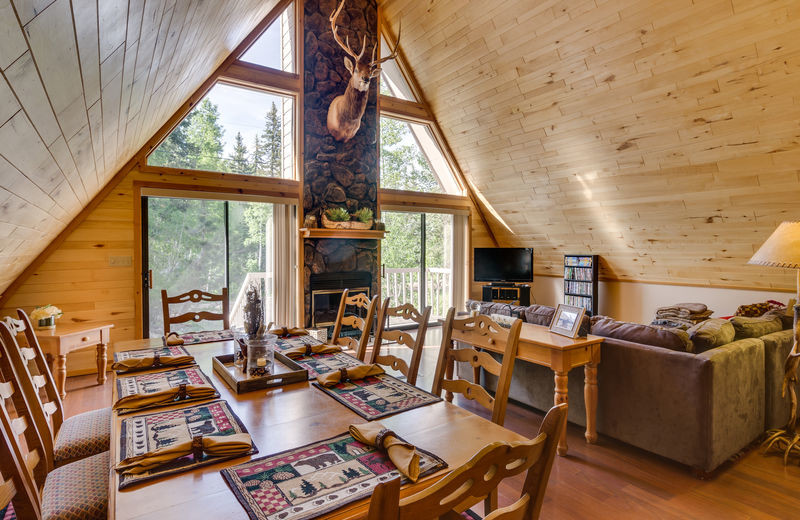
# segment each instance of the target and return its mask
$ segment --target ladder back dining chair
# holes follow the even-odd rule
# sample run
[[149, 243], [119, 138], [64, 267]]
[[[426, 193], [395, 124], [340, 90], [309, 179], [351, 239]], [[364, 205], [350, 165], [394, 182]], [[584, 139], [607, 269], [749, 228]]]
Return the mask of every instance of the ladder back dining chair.
[[504, 442], [493, 442], [482, 449], [465, 464], [449, 473], [436, 483], [424, 490], [404, 498], [399, 498], [401, 482], [399, 478], [379, 484], [373, 491], [367, 520], [423, 520], [434, 519], [463, 520], [462, 512], [485, 497], [495, 493], [501, 481], [527, 471], [519, 499], [509, 506], [485, 512], [484, 520], [533, 520], [539, 517], [558, 443], [566, 422], [567, 405], [562, 403], [551, 408], [543, 420], [537, 436], [527, 441], [510, 443]]
[[[442, 341], [432, 391], [437, 396], [444, 390], [448, 401], [452, 401], [454, 391], [492, 411], [491, 421], [503, 426], [513, 369], [518, 349], [522, 321], [518, 319], [514, 321], [510, 328], [503, 328], [487, 316], [479, 315], [462, 319], [454, 319], [455, 309], [451, 307], [444, 321]], [[498, 378], [497, 386], [494, 397], [480, 384], [480, 368]], [[454, 377], [454, 366], [456, 362], [469, 363], [473, 369], [473, 382]], [[503, 350], [503, 357], [500, 362], [486, 352], [478, 350], [482, 347], [491, 347], [491, 350]], [[455, 348], [455, 342], [462, 344], [465, 348]]]
[[[97, 520], [106, 519], [108, 514], [108, 488], [111, 462], [107, 451], [70, 463], [49, 471], [47, 463], [48, 452], [42, 441], [45, 432], [37, 426], [31, 412], [31, 403], [26, 395], [18, 389], [22, 375], [17, 373], [9, 355], [14, 346], [6, 340], [12, 335], [5, 323], [0, 323], [2, 338], [0, 342], [0, 398], [4, 402], [0, 409], [0, 428], [12, 462], [0, 467], [4, 478], [15, 482], [15, 493], [11, 501], [19, 518], [29, 518], [51, 520], [79, 518], [83, 520]], [[20, 511], [25, 510], [25, 517]]]
[[[432, 307], [427, 306], [420, 312], [409, 302], [396, 307], [389, 307], [389, 298], [386, 298], [380, 309], [374, 343], [368, 362], [386, 366], [399, 371], [405, 376], [408, 383], [412, 385], [416, 384], [426, 334]], [[388, 353], [382, 354], [382, 342], [383, 340], [392, 341], [411, 349], [411, 357], [408, 363], [400, 357]], [[397, 317], [417, 324], [416, 338], [406, 331], [396, 330], [386, 330], [387, 321], [391, 317]]]
[[17, 309], [21, 330], [25, 337], [27, 347], [20, 347], [14, 334], [8, 329], [0, 329], [0, 339], [8, 347], [10, 361], [20, 378], [17, 382], [21, 391], [29, 401], [32, 419], [41, 433], [43, 446], [47, 449], [45, 459], [50, 469], [106, 451], [110, 448], [110, 426], [112, 413], [110, 407], [86, 412], [65, 419], [63, 404], [50, 369], [46, 361], [27, 314], [21, 309]]
[[[162, 306], [164, 326], [164, 334], [166, 335], [173, 331], [171, 327], [174, 324], [186, 323], [191, 321], [196, 322], [207, 320], [215, 321], [219, 320], [223, 322], [223, 329], [230, 329], [229, 315], [230, 313], [230, 305], [228, 295], [228, 288], [224, 287], [221, 294], [214, 294], [199, 290], [193, 290], [174, 296], [168, 296], [166, 290], [161, 290]], [[222, 313], [216, 313], [205, 310], [191, 311], [175, 316], [170, 316], [170, 305], [176, 305], [188, 303], [189, 302], [193, 303], [210, 302], [221, 302]]]
[[[349, 290], [345, 289], [342, 294], [331, 340], [331, 344], [349, 348], [355, 352], [355, 356], [360, 360], [364, 361], [378, 301], [378, 297], [369, 298], [366, 294], [360, 292], [350, 297]], [[341, 335], [343, 326], [350, 326], [362, 331], [358, 339]], [[367, 312], [363, 318], [354, 314], [346, 315], [346, 306], [353, 306]]]

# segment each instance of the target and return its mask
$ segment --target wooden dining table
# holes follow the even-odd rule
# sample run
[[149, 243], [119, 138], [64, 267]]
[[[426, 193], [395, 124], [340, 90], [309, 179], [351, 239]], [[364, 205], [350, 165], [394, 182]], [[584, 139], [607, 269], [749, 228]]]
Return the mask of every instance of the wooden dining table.
[[[348, 431], [349, 425], [364, 423], [364, 419], [306, 381], [237, 395], [212, 369], [212, 356], [233, 353], [233, 341], [191, 345], [187, 348], [233, 410], [241, 419], [259, 450], [252, 458], [262, 457], [330, 438]], [[196, 518], [244, 519], [248, 516], [219, 473], [221, 469], [246, 462], [252, 456], [244, 456], [143, 483], [118, 491], [118, 475], [112, 470], [109, 493], [109, 519], [156, 519], [160, 520]], [[484, 446], [494, 441], [521, 441], [524, 437], [448, 402], [443, 401], [379, 419], [381, 423], [408, 441], [441, 457], [453, 469], [464, 463]], [[364, 517], [369, 504], [367, 499], [348, 504], [319, 518], [346, 519]], [[111, 464], [118, 462], [121, 419], [132, 415], [112, 417]], [[448, 469], [431, 475], [403, 488], [403, 496], [428, 487], [446, 473]], [[157, 347], [151, 339], [138, 343], [126, 342], [125, 349]], [[197, 404], [192, 403], [159, 409], [164, 410]]]

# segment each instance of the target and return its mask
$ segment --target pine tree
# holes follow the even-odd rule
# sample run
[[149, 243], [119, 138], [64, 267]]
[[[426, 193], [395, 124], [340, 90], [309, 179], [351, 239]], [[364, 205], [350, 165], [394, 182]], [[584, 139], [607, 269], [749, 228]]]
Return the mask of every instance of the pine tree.
[[230, 170], [232, 173], [243, 174], [252, 174], [251, 166], [248, 160], [247, 153], [247, 148], [244, 143], [241, 132], [236, 133], [233, 154], [230, 160]]
[[275, 103], [273, 101], [270, 111], [266, 114], [265, 121], [265, 127], [262, 136], [265, 149], [265, 171], [264, 175], [272, 177], [281, 177], [282, 149], [282, 131], [281, 118], [277, 110]]
[[306, 496], [310, 496], [316, 493], [316, 489], [313, 484], [304, 479], [301, 482], [301, 490], [305, 495]]
[[265, 154], [264, 144], [260, 134], [256, 133], [254, 139], [250, 162], [253, 176], [266, 176], [266, 166], [264, 154]]
[[170, 134], [148, 158], [148, 163], [152, 165], [180, 168], [194, 168], [197, 156], [199, 155], [199, 148], [188, 140], [188, 130], [191, 124], [191, 121], [195, 113], [193, 111], [182, 121], [176, 127]]
[[199, 154], [195, 167], [202, 170], [221, 171], [222, 167], [223, 136], [224, 132], [219, 123], [219, 114], [218, 107], [209, 100], [205, 98], [195, 110], [187, 131], [187, 141], [198, 148]]

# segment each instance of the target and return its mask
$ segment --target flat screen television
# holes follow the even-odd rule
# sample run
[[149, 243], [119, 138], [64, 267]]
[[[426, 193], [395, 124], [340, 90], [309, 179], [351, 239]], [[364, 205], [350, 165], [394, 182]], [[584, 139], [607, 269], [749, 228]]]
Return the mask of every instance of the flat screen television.
[[533, 282], [533, 248], [474, 248], [473, 267], [475, 282]]

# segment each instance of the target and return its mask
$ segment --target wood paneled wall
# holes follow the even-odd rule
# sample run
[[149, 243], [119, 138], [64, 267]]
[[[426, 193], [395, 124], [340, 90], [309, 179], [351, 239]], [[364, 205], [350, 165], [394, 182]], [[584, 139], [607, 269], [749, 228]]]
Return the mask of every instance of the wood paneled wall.
[[466, 176], [509, 226], [494, 229], [502, 245], [534, 246], [536, 273], [560, 273], [563, 253], [597, 253], [603, 258], [601, 275], [606, 278], [731, 286], [786, 288], [795, 285], [790, 271], [745, 265], [748, 259], [781, 221], [800, 219], [800, 126], [800, 4], [793, 0], [758, 1], [746, 0], [564, 0], [483, 2], [472, 0], [386, 0], [381, 4], [386, 20], [396, 32], [401, 18], [403, 52]]
[[[276, 4], [279, 0], [147, 0], [38, 0], [0, 0], [0, 199], [0, 291], [4, 290], [29, 263], [55, 238], [108, 181], [199, 86]], [[85, 232], [87, 242], [95, 240], [102, 234]]]

